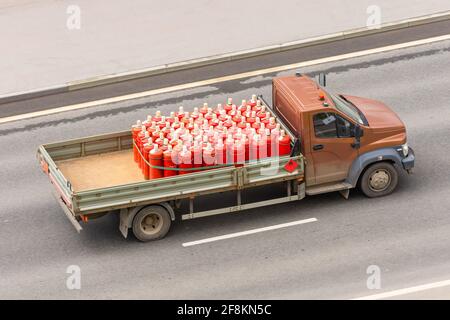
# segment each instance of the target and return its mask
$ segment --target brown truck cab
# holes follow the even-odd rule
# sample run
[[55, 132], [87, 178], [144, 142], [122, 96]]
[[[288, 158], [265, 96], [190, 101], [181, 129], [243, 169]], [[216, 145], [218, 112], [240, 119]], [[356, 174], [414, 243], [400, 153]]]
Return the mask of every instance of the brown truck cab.
[[304, 75], [298, 73], [294, 76], [273, 78], [273, 107], [300, 142], [300, 149], [306, 159], [305, 175], [306, 179], [306, 193], [311, 195], [334, 191], [340, 191], [347, 198], [350, 189], [359, 185], [364, 194], [370, 197], [384, 196], [392, 192], [397, 184], [399, 170], [405, 170], [410, 173], [414, 165], [415, 156], [413, 150], [408, 147], [405, 125], [394, 111], [381, 102], [365, 98], [334, 93], [325, 89], [325, 77], [321, 74], [319, 83]]

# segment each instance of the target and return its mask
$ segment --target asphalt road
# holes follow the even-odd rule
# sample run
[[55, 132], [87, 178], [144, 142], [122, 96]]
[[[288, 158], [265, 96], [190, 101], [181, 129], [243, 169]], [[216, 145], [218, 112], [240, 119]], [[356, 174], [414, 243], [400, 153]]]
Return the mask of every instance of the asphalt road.
[[[237, 214], [175, 222], [169, 235], [161, 241], [142, 244], [133, 239], [124, 240], [118, 230], [118, 218], [111, 216], [89, 222], [80, 235], [76, 233], [51, 195], [51, 185], [40, 171], [34, 156], [38, 145], [46, 142], [127, 129], [130, 123], [158, 109], [168, 112], [181, 104], [191, 109], [206, 100], [212, 103], [222, 102], [229, 94], [238, 100], [258, 92], [270, 98], [270, 75], [177, 92], [164, 95], [0, 125], [0, 298], [151, 298], [277, 298], [354, 298], [431, 282], [450, 279], [450, 153], [450, 91], [450, 41], [438, 43], [308, 68], [301, 71], [310, 74], [327, 71], [329, 87], [344, 93], [379, 99], [392, 106], [406, 123], [410, 145], [414, 147], [417, 158], [415, 174], [410, 176], [402, 174], [397, 191], [386, 198], [368, 199], [355, 190], [346, 201], [337, 193], [308, 197], [302, 201], [247, 211]], [[316, 222], [189, 247], [181, 246], [186, 242], [309, 218], [317, 218]], [[66, 285], [68, 265], [78, 265], [81, 269], [81, 290], [67, 290]], [[370, 290], [366, 287], [367, 267], [375, 264], [381, 269], [381, 290]]]

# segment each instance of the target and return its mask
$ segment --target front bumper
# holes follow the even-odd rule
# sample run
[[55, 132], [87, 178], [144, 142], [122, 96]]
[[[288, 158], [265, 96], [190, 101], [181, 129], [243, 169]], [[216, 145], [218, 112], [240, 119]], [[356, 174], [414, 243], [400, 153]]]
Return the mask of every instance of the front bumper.
[[409, 173], [412, 169], [414, 167], [415, 157], [414, 151], [413, 149], [409, 147], [409, 149], [408, 156], [404, 158], [401, 160], [403, 168]]

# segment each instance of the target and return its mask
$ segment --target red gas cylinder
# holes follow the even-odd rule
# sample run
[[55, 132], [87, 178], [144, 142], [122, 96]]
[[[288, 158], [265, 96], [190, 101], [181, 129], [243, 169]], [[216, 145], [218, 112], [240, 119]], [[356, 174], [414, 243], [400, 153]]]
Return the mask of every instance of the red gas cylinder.
[[270, 130], [266, 128], [264, 133], [267, 146], [267, 157], [271, 157], [272, 155], [272, 150], [274, 147], [272, 146], [272, 142]]
[[[238, 130], [239, 129], [236, 123], [233, 122], [232, 127], [229, 128], [229, 132], [235, 134]], [[241, 130], [242, 132], [242, 129]]]
[[206, 147], [203, 148], [203, 166], [213, 166], [215, 163], [215, 158], [214, 149], [211, 144], [211, 143], [208, 142], [206, 146]]
[[213, 126], [210, 126], [210, 127], [207, 131], [203, 132], [203, 136], [204, 135], [208, 138], [209, 138], [213, 137], [216, 131], [215, 130]]
[[281, 132], [281, 127], [279, 123], [278, 122], [275, 126], [275, 128], [271, 129], [271, 134], [273, 135], [280, 136]]
[[228, 136], [228, 128], [224, 127], [226, 128], [223, 128], [222, 132], [219, 132], [219, 136], [222, 141], [224, 141]]
[[142, 155], [140, 158], [139, 163], [139, 168], [140, 166], [141, 170], [144, 170], [145, 163], [144, 159], [145, 155], [144, 146], [146, 144], [150, 142], [148, 141], [152, 141], [153, 144], [153, 142], [152, 138], [148, 136], [146, 136], [140, 140], [139, 143], [139, 149]]
[[[195, 140], [193, 145], [191, 148], [192, 153], [193, 165], [194, 168], [198, 168], [202, 167], [203, 162], [202, 159], [202, 147], [198, 140]], [[196, 172], [198, 171], [194, 171], [192, 172]]]
[[209, 121], [213, 118], [213, 112], [212, 108], [208, 108], [208, 109], [207, 113], [204, 116], [205, 119]]
[[256, 112], [252, 111], [250, 115], [247, 117], [246, 118], [247, 123], [251, 123], [249, 124], [253, 125], [251, 124], [255, 123], [257, 117], [256, 116]]
[[149, 170], [150, 172], [150, 179], [156, 179], [164, 177], [164, 170], [160, 168], [156, 168], [152, 166], [164, 167], [163, 166], [163, 151], [159, 149], [158, 145], [156, 144], [155, 143], [153, 148], [149, 153], [149, 161], [151, 166]]
[[253, 94], [251, 99], [249, 100], [247, 104], [252, 107], [252, 110], [257, 104], [257, 96], [254, 94]]
[[232, 99], [233, 98], [229, 98], [227, 99], [227, 103], [224, 107], [224, 111], [225, 110], [227, 114], [233, 109], [233, 105], [235, 109], [237, 107], [233, 104]]
[[214, 112], [218, 117], [224, 109], [222, 105], [222, 104], [219, 103], [215, 109]]
[[270, 129], [271, 130], [275, 129], [277, 124], [276, 123], [275, 119], [274, 117], [270, 117], [269, 122], [266, 126], [266, 128]]
[[217, 165], [221, 165], [226, 163], [226, 149], [223, 143], [223, 140], [221, 139], [220, 138], [215, 146], [215, 162]]
[[[254, 125], [258, 122], [259, 124], [259, 128], [257, 129], [256, 129], [258, 134], [265, 135], [266, 129], [265, 124], [260, 122], [259, 122], [258, 121], [254, 123]], [[258, 117], [257, 119], [259, 119]]]
[[182, 170], [185, 169], [189, 169], [193, 167], [192, 160], [192, 154], [190, 150], [188, 149], [186, 145], [183, 145], [182, 150], [179, 154], [179, 163], [178, 168], [180, 169], [179, 173], [180, 175], [184, 174], [188, 174], [192, 172], [192, 170]]
[[[142, 132], [138, 134], [137, 146], [138, 150], [142, 153], [143, 144], [147, 143], [150, 136], [148, 132], [149, 131], [142, 131]], [[142, 168], [142, 158], [138, 153], [138, 160], [139, 168]], [[145, 128], [145, 126], [142, 127]]]
[[180, 119], [183, 119], [185, 115], [184, 109], [183, 106], [179, 106], [179, 109], [177, 113], [176, 111], [176, 118], [177, 116], [180, 121], [182, 120]]
[[214, 128], [216, 132], [217, 131], [222, 131], [224, 127], [224, 123], [223, 121], [219, 121], [219, 124]]
[[226, 158], [226, 163], [233, 163], [234, 159], [233, 151], [234, 145], [234, 140], [232, 134], [229, 134], [226, 140], [225, 140]]
[[159, 145], [157, 146], [162, 146], [165, 138], [164, 135], [164, 133], [160, 131], [159, 133], [159, 137], [153, 141], [157, 144]]
[[260, 100], [258, 98], [256, 105], [252, 107], [252, 111], [254, 111], [258, 113], [262, 111], [264, 108], [265, 110], [265, 106], [262, 105]]
[[243, 120], [242, 119], [246, 120], [245, 119], [242, 115], [241, 117], [241, 114], [238, 113], [232, 117], [232, 121], [236, 123], [239, 123]]
[[175, 112], [171, 111], [173, 112], [170, 112], [170, 116], [166, 118], [166, 122], [169, 122], [172, 127], [173, 122], [174, 123], [176, 116]]
[[193, 128], [190, 132], [194, 137], [202, 133], [201, 132], [201, 131], [198, 125], [199, 124], [194, 123]]
[[232, 126], [233, 122], [231, 116], [228, 116], [227, 120], [224, 122], [223, 126], [227, 128], [230, 128]]
[[160, 147], [160, 148], [163, 152], [167, 150], [169, 146], [170, 146], [169, 141], [166, 137], [163, 141], [163, 143]]
[[238, 164], [242, 165], [245, 161], [245, 144], [240, 141], [242, 140], [238, 140], [233, 146], [233, 160], [235, 164]]
[[174, 121], [171, 125], [172, 128], [176, 130], [180, 127], [181, 123], [181, 121], [180, 123], [178, 117], [176, 117], [175, 116]]
[[146, 128], [150, 127], [152, 123], [152, 116], [150, 115], [148, 115], [146, 120], [142, 122], [142, 125], [145, 125]]
[[[141, 120], [137, 120], [136, 124], [132, 126], [132, 130], [131, 128], [133, 140], [137, 145], [137, 137], [138, 135], [142, 130]], [[134, 159], [135, 162], [138, 162], [139, 158], [139, 154], [135, 145], [133, 145], [133, 149]]]
[[[141, 167], [142, 173], [143, 171], [144, 178], [148, 180], [150, 178], [149, 171], [149, 167], [147, 163], [148, 161], [149, 163], [149, 152], [154, 148], [153, 145], [152, 140], [153, 139], [149, 138], [147, 143], [145, 145], [144, 143], [142, 154], [143, 152], [143, 157]], [[145, 158], [145, 162], [144, 160]]]
[[263, 135], [258, 135], [259, 137], [257, 143], [258, 155], [258, 159], [264, 159], [268, 157], [267, 145], [267, 141], [265, 138], [265, 134]]
[[154, 140], [158, 139], [160, 136], [161, 131], [159, 127], [160, 126], [156, 126], [154, 129], [154, 130], [151, 134], [151, 136], [153, 139]]
[[174, 132], [169, 142], [172, 147], [176, 145], [177, 145], [177, 144], [179, 140], [179, 136], [177, 132]]
[[171, 140], [172, 142], [172, 140], [175, 135], [175, 131], [172, 127], [169, 132], [166, 136], [167, 139], [168, 137], [170, 143]]
[[248, 135], [242, 134], [241, 140], [240, 140], [243, 145], [244, 143], [245, 155], [245, 161], [248, 161], [250, 156], [249, 151], [250, 141], [247, 136]]
[[152, 120], [156, 122], [157, 123], [161, 121], [161, 113], [158, 109], [158, 111], [156, 111], [155, 115]]
[[255, 117], [257, 118], [253, 118], [256, 120], [252, 123], [251, 124], [252, 128], [256, 129], [258, 131], [261, 127], [261, 122], [259, 117]]
[[229, 116], [233, 117], [240, 112], [238, 111], [236, 106], [233, 103], [232, 108], [228, 113]]
[[194, 120], [193, 118], [190, 118], [188, 123], [186, 124], [185, 125], [186, 129], [190, 131], [192, 131], [193, 130], [195, 125]]
[[208, 103], [205, 102], [201, 108], [200, 109], [200, 113], [202, 113], [204, 115], [207, 113], [209, 108], [208, 107]]
[[241, 104], [238, 108], [238, 112], [241, 113], [245, 112], [245, 111], [247, 108], [247, 104], [246, 100], [242, 100]]
[[218, 131], [217, 130], [214, 134], [214, 136], [208, 140], [208, 142], [212, 143], [213, 146], [218, 143], [219, 139], [223, 141], [219, 136], [220, 132]]
[[253, 135], [250, 135], [249, 148], [249, 157], [248, 157], [250, 161], [253, 161], [258, 159], [258, 150], [259, 136], [255, 134], [251, 134]]
[[265, 124], [265, 125], [269, 124], [270, 120], [270, 114], [266, 112], [266, 114], [265, 118], [261, 118], [261, 122]]
[[175, 169], [177, 168], [176, 151], [174, 150], [173, 149], [171, 145], [169, 145], [166, 151], [163, 152], [163, 164], [165, 168], [164, 173], [164, 177], [168, 177], [177, 175], [177, 170], [172, 170], [170, 169]]
[[241, 129], [245, 129], [247, 126], [247, 122], [246, 122], [244, 117], [241, 117], [241, 121], [237, 124], [237, 127]]
[[247, 122], [246, 127], [243, 131], [243, 133], [250, 137], [250, 136], [252, 132], [251, 124], [249, 122], [248, 124]]
[[162, 129], [166, 126], [166, 118], [165, 116], [161, 116], [161, 119], [157, 124], [161, 130]]
[[199, 114], [199, 109], [196, 107], [195, 107], [193, 112], [191, 114], [191, 118], [195, 120], [194, 121], [197, 119], [198, 119], [200, 112]]
[[282, 130], [280, 132], [280, 137], [278, 138], [279, 144], [279, 152], [280, 156], [287, 155], [288, 155], [291, 153], [291, 149], [290, 138], [285, 132], [286, 131]]
[[184, 112], [184, 115], [182, 119], [181, 117], [181, 122], [185, 124], [186, 126], [190, 121], [191, 120], [189, 112]]
[[234, 139], [239, 141], [242, 137], [243, 133], [242, 135], [242, 130], [241, 128], [237, 128], [237, 130], [233, 133], [233, 137]]
[[228, 118], [227, 114], [225, 110], [221, 110], [220, 114], [218, 115], [218, 119], [223, 122], [225, 122]]
[[254, 110], [258, 113], [256, 115], [262, 120], [266, 118], [268, 114], [265, 109], [265, 106], [261, 106], [259, 111]]
[[209, 122], [210, 125], [215, 127], [218, 126], [218, 125], [220, 121], [217, 117], [218, 116], [214, 113], [212, 118]]
[[202, 125], [204, 121], [204, 117], [203, 113], [199, 113], [198, 116], [197, 120], [196, 118], [194, 122], [194, 123], [200, 125]]
[[165, 123], [165, 125], [162, 129], [161, 127], [161, 132], [163, 132], [164, 136], [166, 136], [170, 133], [172, 129], [170, 124], [167, 120]]
[[[247, 105], [246, 109], [241, 113], [243, 117], [244, 116], [246, 118], [248, 118], [252, 116], [252, 110], [250, 105]], [[256, 118], [256, 113], [255, 116]]]
[[209, 121], [206, 119], [204, 119], [203, 122], [200, 127], [202, 130], [207, 130], [209, 127]]

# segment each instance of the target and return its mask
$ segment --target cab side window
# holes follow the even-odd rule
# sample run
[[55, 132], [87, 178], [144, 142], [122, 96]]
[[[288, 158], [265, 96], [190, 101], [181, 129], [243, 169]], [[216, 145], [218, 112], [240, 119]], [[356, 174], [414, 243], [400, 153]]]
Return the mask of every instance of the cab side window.
[[313, 119], [315, 133], [315, 136], [319, 138], [338, 138], [353, 137], [354, 125], [350, 122], [344, 118], [334, 113], [331, 112], [314, 114]]
[[333, 138], [337, 137], [336, 122], [336, 117], [334, 113], [318, 113], [313, 116], [313, 120], [315, 133], [315, 136], [321, 138]]
[[354, 126], [352, 123], [345, 119], [339, 116], [337, 116], [337, 131], [338, 137], [353, 137], [354, 127]]

